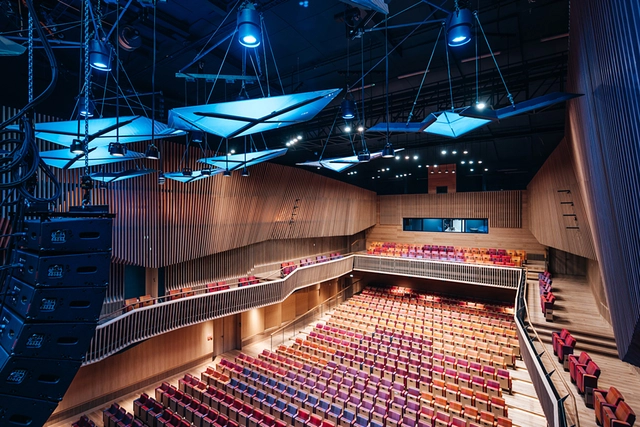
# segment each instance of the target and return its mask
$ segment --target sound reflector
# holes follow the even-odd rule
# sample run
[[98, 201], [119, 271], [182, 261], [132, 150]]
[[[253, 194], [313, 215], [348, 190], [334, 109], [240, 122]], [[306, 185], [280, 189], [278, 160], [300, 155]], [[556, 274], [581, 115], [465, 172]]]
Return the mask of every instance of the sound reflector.
[[274, 158], [282, 156], [286, 153], [288, 149], [284, 148], [282, 149], [266, 150], [257, 152], [243, 153], [226, 156], [220, 156], [200, 159], [198, 162], [207, 164], [226, 170], [232, 171], [267, 161]]
[[158, 171], [151, 169], [131, 169], [118, 172], [98, 172], [90, 174], [91, 179], [95, 181], [99, 181], [107, 183], [115, 182], [151, 174]]
[[[71, 169], [80, 168], [85, 166], [84, 155], [76, 155], [72, 153], [67, 149], [62, 149], [58, 150], [53, 150], [40, 153], [41, 158], [47, 165], [58, 168], [64, 168]], [[107, 146], [101, 146], [90, 149], [88, 156], [89, 166], [108, 164], [137, 159], [144, 158], [145, 154], [127, 150], [124, 156], [120, 157], [110, 155]]]
[[191, 176], [184, 175], [182, 171], [165, 173], [164, 176], [169, 179], [184, 183], [189, 183], [197, 181], [208, 178], [215, 175], [222, 173], [224, 169], [212, 169], [209, 173], [205, 173], [201, 170], [192, 171]]
[[[369, 160], [363, 161], [359, 160], [358, 156], [351, 156], [317, 160], [319, 161], [310, 161], [301, 163], [297, 163], [297, 165], [303, 166], [322, 167], [337, 172], [342, 172], [361, 163], [366, 163], [372, 160], [382, 157], [382, 151], [378, 152], [370, 153]], [[404, 148], [400, 148], [395, 150], [397, 152], [404, 150]]]
[[22, 54], [26, 51], [26, 47], [12, 41], [4, 37], [0, 36], [0, 56], [18, 56]]

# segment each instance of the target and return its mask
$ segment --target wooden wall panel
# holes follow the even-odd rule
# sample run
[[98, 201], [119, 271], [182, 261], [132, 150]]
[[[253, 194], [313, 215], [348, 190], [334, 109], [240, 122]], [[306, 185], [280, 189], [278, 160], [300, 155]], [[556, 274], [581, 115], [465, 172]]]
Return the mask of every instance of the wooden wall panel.
[[241, 337], [243, 340], [261, 333], [265, 331], [265, 312], [264, 308], [257, 308], [241, 313]]
[[229, 278], [252, 274], [252, 269], [261, 265], [270, 264], [284, 260], [297, 260], [308, 257], [314, 258], [318, 254], [324, 254], [334, 252], [349, 253], [349, 237], [331, 237], [327, 238], [272, 240], [243, 247], [166, 267], [165, 284], [165, 290], [179, 289], [188, 286], [222, 280]]
[[611, 317], [607, 301], [606, 290], [603, 281], [600, 267], [598, 262], [593, 260], [587, 259], [587, 270], [586, 277], [588, 282], [599, 312], [602, 317], [610, 323], [611, 323]]
[[502, 191], [498, 192], [460, 193], [380, 196], [380, 225], [402, 225], [402, 218], [489, 218], [489, 228], [522, 228], [522, 191]]
[[427, 178], [428, 182], [428, 194], [436, 194], [437, 190], [437, 187], [446, 186], [447, 188], [447, 193], [456, 193], [457, 185], [457, 174], [454, 172], [458, 169], [456, 164], [445, 164], [441, 165], [428, 167], [429, 174]]
[[571, 5], [570, 48], [567, 91], [585, 94], [585, 96], [568, 103], [567, 137], [575, 155], [576, 175], [592, 228], [596, 253], [604, 282], [611, 319], [619, 354], [624, 361], [640, 366], [640, 256], [640, 178], [638, 163], [640, 156], [640, 92], [640, 77], [638, 31], [640, 12], [636, 2], [608, 0], [585, 0]]
[[168, 333], [148, 340], [122, 353], [115, 355], [97, 363], [83, 367], [79, 371], [55, 412], [61, 412], [95, 399], [102, 397], [157, 376], [161, 374], [212, 354], [213, 350], [213, 343], [206, 338], [213, 335], [213, 322], [206, 322]]
[[[527, 188], [529, 199], [529, 228], [538, 241], [548, 246], [583, 257], [595, 260], [596, 256], [592, 236], [590, 224], [585, 211], [582, 197], [573, 166], [573, 155], [567, 142], [563, 140], [540, 169]], [[578, 227], [577, 229], [567, 227]]]

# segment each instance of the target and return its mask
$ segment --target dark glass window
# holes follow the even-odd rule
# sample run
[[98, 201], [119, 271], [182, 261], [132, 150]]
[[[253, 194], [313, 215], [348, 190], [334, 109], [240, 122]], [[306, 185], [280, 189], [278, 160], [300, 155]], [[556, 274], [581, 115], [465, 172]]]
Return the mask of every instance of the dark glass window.
[[488, 233], [488, 219], [470, 219], [448, 218], [403, 218], [403, 231], [441, 232], [466, 233]]

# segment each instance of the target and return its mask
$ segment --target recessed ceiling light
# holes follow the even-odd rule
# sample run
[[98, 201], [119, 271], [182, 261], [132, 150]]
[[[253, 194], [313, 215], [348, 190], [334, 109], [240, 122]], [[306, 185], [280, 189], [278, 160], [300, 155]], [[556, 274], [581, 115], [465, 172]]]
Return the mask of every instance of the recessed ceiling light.
[[388, 171], [391, 169], [387, 168], [385, 169]]
[[416, 155], [414, 155], [413, 158], [414, 160], [418, 160], [418, 156]]
[[469, 164], [473, 164], [474, 162], [475, 161], [471, 160], [470, 159]]
[[464, 149], [463, 154], [467, 155], [465, 154], [468, 154], [468, 152], [469, 151], [465, 150]]
[[358, 128], [358, 132], [364, 132], [364, 128], [363, 126], [359, 126]]
[[398, 160], [400, 159], [400, 156], [395, 156], [395, 159]]
[[407, 175], [408, 174], [404, 174], [405, 178]]
[[429, 165], [427, 164], [424, 166], [427, 168], [429, 168]]
[[485, 168], [484, 170], [485, 172], [488, 171], [488, 168]]
[[457, 154], [457, 152], [455, 149], [453, 152], [452, 150], [452, 154], [455, 154], [453, 155]]
[[409, 156], [405, 156], [405, 160], [409, 160], [410, 157]]
[[436, 168], [439, 166], [436, 164], [435, 164], [432, 166]]
[[380, 178], [380, 176], [377, 176], [377, 178]]
[[419, 165], [418, 164], [418, 168], [421, 168], [423, 166]]
[[346, 133], [347, 132], [348, 133], [352, 131], [350, 130], [352, 130], [350, 126], [346, 126], [344, 129]]
[[479, 160], [478, 163], [481, 164], [483, 163], [482, 160]]
[[442, 150], [441, 153], [442, 155], [446, 155], [447, 153], [447, 151], [446, 150]]
[[235, 149], [232, 149], [230, 150], [231, 154], [235, 154], [236, 150], [235, 152]]
[[475, 169], [471, 168], [470, 171], [473, 172], [474, 170]]
[[298, 135], [297, 138], [298, 140], [302, 140], [304, 138], [300, 135]]
[[467, 162], [463, 160], [462, 159], [461, 164], [465, 164]]

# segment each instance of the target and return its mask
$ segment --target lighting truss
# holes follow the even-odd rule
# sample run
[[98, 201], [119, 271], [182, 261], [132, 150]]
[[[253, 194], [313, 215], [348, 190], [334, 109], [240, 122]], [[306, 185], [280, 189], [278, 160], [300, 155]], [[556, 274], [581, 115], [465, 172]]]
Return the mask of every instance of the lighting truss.
[[[155, 126], [154, 139], [162, 139], [170, 137], [185, 135], [184, 131], [170, 128], [166, 125], [157, 121], [153, 124], [151, 119], [140, 116], [127, 116], [118, 118], [101, 118], [89, 119], [89, 147], [105, 146], [112, 142], [118, 137], [118, 141], [124, 144], [148, 140], [152, 138], [152, 126]], [[84, 119], [82, 120], [36, 123], [35, 128], [35, 137], [69, 148], [74, 139], [84, 140]], [[18, 130], [18, 126], [10, 126], [9, 129]]]
[[[41, 151], [40, 156], [47, 165], [58, 168], [67, 169], [71, 169], [80, 168], [85, 166], [84, 153], [80, 154], [73, 154], [67, 149], [60, 149], [42, 152]], [[88, 154], [88, 162], [89, 166], [108, 164], [144, 158], [145, 154], [127, 150], [123, 156], [114, 156], [109, 153], [108, 146], [107, 145], [90, 148]]]
[[[337, 172], [342, 172], [361, 163], [368, 163], [368, 161], [362, 161], [358, 160], [358, 155], [326, 159], [321, 159], [317, 161], [311, 161], [300, 163], [296, 165], [303, 166], [320, 167]], [[370, 154], [370, 161], [382, 157], [382, 151]], [[403, 148], [399, 148], [394, 151], [399, 152], [405, 149]]]
[[326, 90], [247, 100], [170, 109], [169, 116], [169, 126], [188, 131], [202, 131], [220, 136], [224, 138], [232, 138], [254, 134], [305, 122], [312, 119], [330, 102], [340, 93], [341, 89]]
[[[214, 166], [223, 170], [227, 170], [231, 171], [240, 169], [270, 160], [271, 159], [282, 156], [287, 152], [288, 148], [284, 148], [280, 149], [266, 150], [247, 153], [243, 153], [226, 156], [220, 156], [200, 159], [198, 162]], [[214, 169], [215, 172], [218, 169]]]

